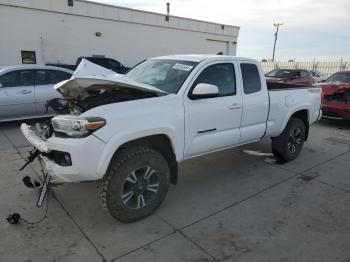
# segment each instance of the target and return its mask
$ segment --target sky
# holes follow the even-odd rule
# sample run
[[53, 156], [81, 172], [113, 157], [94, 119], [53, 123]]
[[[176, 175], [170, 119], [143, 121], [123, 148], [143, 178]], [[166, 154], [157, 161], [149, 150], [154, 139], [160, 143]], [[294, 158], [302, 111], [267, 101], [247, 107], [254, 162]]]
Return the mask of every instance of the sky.
[[185, 17], [232, 25], [240, 26], [240, 31], [238, 39], [237, 55], [259, 59], [268, 59], [272, 57], [272, 53], [274, 37], [274, 22], [283, 22], [279, 32], [276, 51], [276, 60], [296, 59], [301, 60], [329, 60], [350, 59], [350, 0], [224, 0], [124, 0], [94, 0], [92, 1], [161, 13], [166, 13], [166, 2], [170, 2], [170, 14]]

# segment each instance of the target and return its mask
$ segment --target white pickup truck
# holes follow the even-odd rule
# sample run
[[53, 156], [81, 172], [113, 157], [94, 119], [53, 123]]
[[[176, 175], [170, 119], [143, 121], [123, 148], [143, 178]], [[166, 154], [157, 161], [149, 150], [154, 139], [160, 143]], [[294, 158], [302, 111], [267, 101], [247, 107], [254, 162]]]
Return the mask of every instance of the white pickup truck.
[[28, 125], [22, 124], [21, 129], [24, 135], [37, 150], [40, 160], [44, 162], [47, 172], [56, 180], [66, 182], [76, 182], [98, 180], [98, 194], [106, 210], [115, 218], [124, 222], [131, 222], [147, 216], [156, 210], [166, 196], [170, 183], [176, 184], [178, 175], [178, 163], [190, 158], [260, 140], [268, 137], [272, 138], [272, 150], [276, 157], [284, 161], [291, 161], [298, 156], [308, 136], [309, 126], [321, 118], [321, 89], [316, 87], [304, 87], [276, 83], [267, 84], [259, 63], [255, 60], [237, 57], [204, 55], [175, 55], [148, 59], [135, 67], [125, 75], [119, 75], [84, 60], [70, 79], [57, 84], [55, 88], [63, 94], [64, 100], [56, 99], [48, 104], [60, 114], [52, 119], [46, 126], [38, 129], [43, 131], [35, 131]]

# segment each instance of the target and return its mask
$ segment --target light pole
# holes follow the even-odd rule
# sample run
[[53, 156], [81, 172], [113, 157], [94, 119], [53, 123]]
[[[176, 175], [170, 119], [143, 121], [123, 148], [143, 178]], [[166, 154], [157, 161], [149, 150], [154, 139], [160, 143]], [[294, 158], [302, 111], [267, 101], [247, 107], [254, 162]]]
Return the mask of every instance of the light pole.
[[274, 45], [273, 49], [272, 62], [276, 61], [275, 60], [275, 54], [276, 44], [278, 36], [279, 28], [282, 24], [283, 26], [283, 23], [274, 23], [275, 31], [275, 33], [274, 36], [275, 34]]

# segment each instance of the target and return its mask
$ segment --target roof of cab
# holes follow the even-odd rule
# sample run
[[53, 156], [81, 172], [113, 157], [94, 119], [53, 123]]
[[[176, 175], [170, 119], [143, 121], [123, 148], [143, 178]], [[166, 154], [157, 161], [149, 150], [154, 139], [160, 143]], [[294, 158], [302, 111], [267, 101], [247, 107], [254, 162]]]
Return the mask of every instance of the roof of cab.
[[162, 59], [177, 60], [188, 61], [197, 62], [201, 62], [205, 60], [213, 61], [217, 60], [221, 60], [248, 61], [256, 63], [258, 61], [250, 58], [248, 58], [233, 56], [219, 55], [199, 54], [186, 54], [184, 55], [172, 55], [155, 57], [151, 58], [153, 59]]

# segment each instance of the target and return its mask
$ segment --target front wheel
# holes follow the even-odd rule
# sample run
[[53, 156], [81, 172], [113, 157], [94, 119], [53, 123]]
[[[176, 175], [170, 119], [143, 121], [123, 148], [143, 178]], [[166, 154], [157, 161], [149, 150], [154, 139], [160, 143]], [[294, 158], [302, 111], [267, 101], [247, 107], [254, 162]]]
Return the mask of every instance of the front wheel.
[[148, 146], [134, 146], [134, 147], [126, 149], [118, 153], [112, 160], [107, 172], [104, 177], [99, 183], [98, 188], [98, 194], [106, 211], [119, 221], [126, 222], [132, 222], [143, 218], [153, 213], [163, 201], [168, 191], [170, 180], [170, 171], [167, 162], [159, 152]]
[[302, 149], [306, 136], [306, 128], [304, 123], [301, 119], [297, 118], [291, 118], [282, 134], [277, 137], [272, 139], [272, 151], [275, 156], [282, 161], [287, 162], [294, 160], [300, 153]]

